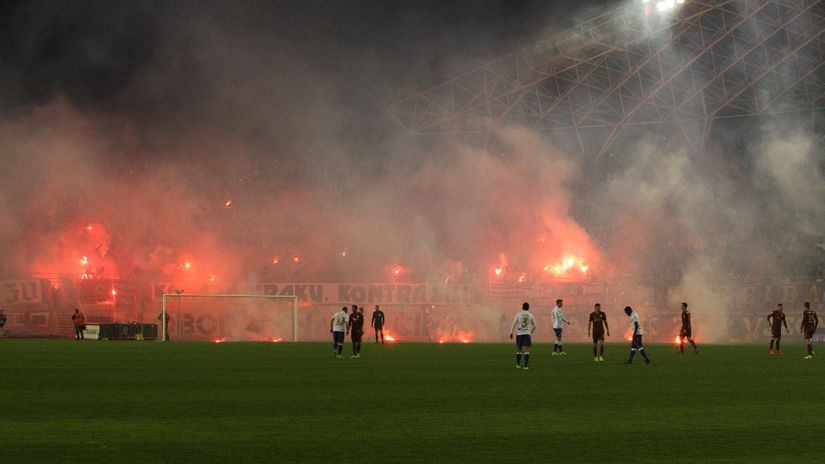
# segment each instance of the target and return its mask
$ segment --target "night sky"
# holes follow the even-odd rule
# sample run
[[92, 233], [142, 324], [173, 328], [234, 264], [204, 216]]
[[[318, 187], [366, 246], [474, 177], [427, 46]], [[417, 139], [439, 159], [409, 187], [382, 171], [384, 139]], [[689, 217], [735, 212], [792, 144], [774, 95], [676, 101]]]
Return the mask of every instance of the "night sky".
[[[195, 127], [244, 134], [271, 148], [290, 151], [318, 138], [365, 138], [376, 144], [387, 139], [385, 131], [398, 129], [387, 125], [384, 108], [409, 92], [507, 52], [550, 28], [569, 25], [576, 13], [595, 3], [571, 0], [465, 1], [315, 1], [241, 2], [157, 2], [44, 1], [4, 3], [0, 13], [0, 103], [6, 112], [46, 102], [60, 96], [82, 111], [121, 117], [150, 133], [154, 143], [167, 130], [176, 135]], [[324, 111], [339, 123], [327, 127], [316, 122]], [[270, 122], [273, 112], [290, 116], [275, 126]]]

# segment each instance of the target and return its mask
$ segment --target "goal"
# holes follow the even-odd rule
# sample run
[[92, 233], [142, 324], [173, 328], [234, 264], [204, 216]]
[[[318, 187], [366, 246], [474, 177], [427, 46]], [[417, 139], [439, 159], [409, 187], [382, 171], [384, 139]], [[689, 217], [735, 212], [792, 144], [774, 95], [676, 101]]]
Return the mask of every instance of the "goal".
[[229, 341], [297, 341], [297, 297], [285, 295], [223, 294], [174, 294], [162, 294], [162, 309], [158, 319], [160, 326], [160, 341], [180, 340], [224, 342]]

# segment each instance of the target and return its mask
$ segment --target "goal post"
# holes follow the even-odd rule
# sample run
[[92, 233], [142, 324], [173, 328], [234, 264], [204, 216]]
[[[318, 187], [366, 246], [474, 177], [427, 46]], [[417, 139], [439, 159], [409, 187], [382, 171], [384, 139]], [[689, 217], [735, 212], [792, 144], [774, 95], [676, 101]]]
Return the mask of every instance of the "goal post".
[[235, 294], [196, 294], [172, 293], [162, 295], [161, 313], [159, 317], [160, 333], [159, 341], [170, 341], [170, 335], [180, 340], [241, 341], [277, 341], [290, 340], [294, 342], [298, 340], [298, 296], [282, 295]]

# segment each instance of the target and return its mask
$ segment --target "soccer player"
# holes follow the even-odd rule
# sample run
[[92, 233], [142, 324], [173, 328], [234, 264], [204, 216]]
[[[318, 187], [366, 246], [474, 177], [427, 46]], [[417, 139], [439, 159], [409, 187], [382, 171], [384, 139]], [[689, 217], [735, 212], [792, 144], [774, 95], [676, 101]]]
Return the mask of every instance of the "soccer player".
[[363, 312], [363, 308], [359, 308], [355, 305], [352, 305], [352, 314], [348, 322], [348, 328], [351, 335], [353, 355], [350, 357], [355, 358], [360, 358], [361, 340], [362, 342], [364, 319]]
[[552, 315], [553, 329], [555, 334], [554, 351], [551, 355], [566, 355], [563, 349], [562, 338], [562, 331], [563, 323], [570, 325], [570, 321], [565, 318], [562, 311], [563, 303], [563, 299], [557, 299], [556, 304], [552, 310]]
[[801, 332], [806, 340], [807, 354], [803, 359], [812, 359], [814, 354], [812, 339], [818, 325], [818, 317], [816, 311], [811, 308], [810, 303], [806, 301], [804, 304], [805, 309], [803, 312], [801, 328]]
[[344, 342], [346, 333], [348, 333], [347, 325], [349, 320], [347, 313], [348, 308], [345, 305], [342, 309], [334, 314], [331, 320], [330, 327], [330, 331], [333, 335], [333, 348], [334, 358], [341, 358], [342, 356]]
[[605, 328], [608, 337], [610, 335], [606, 315], [605, 313], [601, 311], [601, 307], [599, 303], [596, 303], [594, 307], [594, 312], [590, 313], [588, 325], [588, 335], [591, 335], [591, 325], [592, 327], [593, 353], [595, 362], [603, 362]]
[[682, 323], [679, 336], [680, 348], [680, 354], [684, 354], [684, 340], [686, 337], [697, 355], [699, 350], [692, 337], [692, 332], [690, 312], [687, 309], [689, 305], [685, 302], [680, 304], [682, 308], [681, 315], [681, 323]]
[[521, 368], [522, 354], [524, 361], [524, 369], [529, 370], [528, 366], [530, 353], [529, 351], [531, 344], [531, 336], [536, 328], [536, 322], [534, 317], [529, 311], [529, 304], [525, 301], [522, 306], [522, 310], [517, 313], [512, 324], [510, 335], [510, 339], [513, 339], [514, 331], [516, 334], [516, 344], [517, 348], [516, 359], [516, 368]]
[[372, 315], [371, 324], [375, 331], [375, 343], [378, 343], [379, 333], [380, 335], [382, 345], [384, 342], [383, 325], [384, 327], [385, 318], [384, 313], [380, 310], [379, 305], [376, 305], [374, 311]]
[[632, 364], [633, 359], [637, 351], [641, 354], [644, 359], [644, 364], [650, 364], [650, 360], [645, 351], [642, 340], [643, 334], [642, 326], [638, 314], [629, 306], [625, 306], [624, 311], [630, 318], [632, 337], [631, 348], [629, 358], [625, 363], [628, 364]]
[[770, 355], [781, 355], [780, 347], [781, 335], [781, 328], [784, 323], [787, 334], [789, 332], [783, 309], [783, 304], [779, 302], [777, 309], [770, 313], [766, 318], [771, 326], [771, 335], [772, 335], [769, 352]]

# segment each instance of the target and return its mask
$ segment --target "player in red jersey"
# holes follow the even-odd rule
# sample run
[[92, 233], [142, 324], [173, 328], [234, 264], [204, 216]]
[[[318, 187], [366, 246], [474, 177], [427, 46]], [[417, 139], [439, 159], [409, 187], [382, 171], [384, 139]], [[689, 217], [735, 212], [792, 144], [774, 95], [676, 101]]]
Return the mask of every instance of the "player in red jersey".
[[772, 355], [780, 355], [781, 328], [784, 323], [786, 333], [790, 333], [789, 332], [783, 309], [783, 304], [779, 302], [777, 309], [770, 313], [766, 318], [771, 326], [771, 340], [769, 354]]
[[595, 311], [589, 314], [588, 335], [591, 335], [591, 325], [592, 327], [593, 353], [595, 362], [603, 362], [604, 343], [605, 329], [608, 337], [609, 335], [609, 327], [607, 321], [606, 314], [601, 311], [601, 307], [599, 303], [596, 303], [594, 307]]
[[814, 354], [812, 339], [818, 325], [818, 317], [816, 311], [811, 308], [810, 303], [806, 301], [804, 304], [805, 310], [803, 311], [801, 328], [800, 330], [806, 340], [807, 354], [803, 359], [812, 359]]
[[684, 339], [686, 338], [693, 348], [696, 354], [698, 354], [699, 350], [696, 344], [692, 338], [692, 330], [690, 313], [687, 309], [688, 305], [685, 301], [680, 305], [682, 306], [681, 319], [681, 323], [682, 323], [679, 336], [680, 350], [680, 354], [684, 354]]

